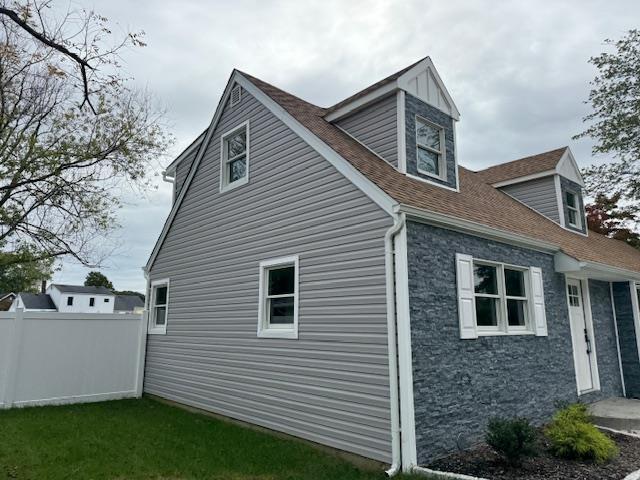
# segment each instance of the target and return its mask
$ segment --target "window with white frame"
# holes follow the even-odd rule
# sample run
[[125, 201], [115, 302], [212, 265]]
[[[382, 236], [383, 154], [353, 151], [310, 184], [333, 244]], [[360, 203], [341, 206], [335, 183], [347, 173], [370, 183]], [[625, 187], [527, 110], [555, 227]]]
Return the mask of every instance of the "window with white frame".
[[473, 266], [475, 307], [477, 328], [479, 332], [500, 332], [504, 333], [530, 331], [529, 317], [528, 268], [512, 266], [498, 263], [479, 261], [474, 261]]
[[565, 198], [567, 209], [568, 221], [569, 225], [577, 228], [581, 228], [578, 197], [575, 193], [568, 191], [565, 194]]
[[446, 177], [444, 129], [441, 127], [417, 116], [416, 117], [416, 135], [417, 157], [417, 168], [419, 173], [444, 179]]
[[149, 333], [165, 333], [166, 329], [169, 297], [169, 279], [163, 279], [161, 280], [153, 281], [151, 284], [151, 299], [150, 304]]
[[227, 190], [245, 184], [248, 180], [249, 158], [249, 123], [246, 122], [221, 136], [222, 149], [221, 158], [221, 190]]
[[288, 257], [265, 261], [260, 263], [260, 268], [258, 336], [281, 338], [297, 338], [298, 320], [298, 256]]

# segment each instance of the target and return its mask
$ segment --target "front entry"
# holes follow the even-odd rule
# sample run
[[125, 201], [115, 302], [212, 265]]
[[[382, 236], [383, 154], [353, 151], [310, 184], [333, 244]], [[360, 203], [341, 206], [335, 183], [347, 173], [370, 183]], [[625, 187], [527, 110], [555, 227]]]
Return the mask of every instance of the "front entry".
[[583, 290], [583, 285], [580, 280], [567, 278], [567, 292], [571, 326], [572, 341], [574, 352], [574, 358], [578, 391], [582, 393], [590, 391], [599, 388], [597, 384], [597, 373], [596, 354], [594, 346], [592, 325], [585, 308], [585, 293]]

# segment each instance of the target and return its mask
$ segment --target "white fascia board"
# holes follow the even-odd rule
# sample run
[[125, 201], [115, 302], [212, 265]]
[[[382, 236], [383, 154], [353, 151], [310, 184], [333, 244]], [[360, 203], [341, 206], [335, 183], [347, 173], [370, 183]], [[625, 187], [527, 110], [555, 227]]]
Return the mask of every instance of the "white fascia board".
[[498, 188], [511, 185], [525, 182], [554, 175], [557, 173], [556, 170], [547, 170], [545, 171], [536, 173], [503, 181], [491, 184], [493, 187]]
[[328, 122], [333, 122], [349, 115], [384, 97], [397, 89], [397, 81], [393, 81], [373, 91], [366, 95], [346, 104], [338, 109], [330, 113], [324, 117]]
[[427, 68], [433, 75], [446, 100], [451, 105], [452, 113], [446, 112], [445, 113], [455, 119], [453, 120], [459, 121], [460, 117], [460, 113], [438, 72], [430, 57], [427, 57], [399, 77], [397, 83], [399, 88], [406, 89], [406, 84], [408, 80], [414, 78], [417, 72], [419, 72]]
[[222, 96], [217, 106], [212, 120], [208, 128], [204, 133], [201, 147], [198, 152], [191, 167], [190, 171], [177, 198], [174, 203], [161, 232], [144, 269], [147, 273], [152, 266], [163, 242], [182, 202], [196, 172], [222, 114], [223, 110], [231, 91], [231, 88], [239, 74], [235, 69], [228, 81]]
[[483, 224], [443, 214], [420, 209], [402, 204], [398, 207], [398, 211], [406, 214], [409, 219], [423, 223], [427, 223], [444, 228], [470, 234], [484, 238], [523, 247], [547, 253], [554, 253], [560, 250], [558, 246], [552, 243], [543, 241], [522, 235], [487, 226]]
[[406, 129], [405, 106], [405, 90], [397, 90], [396, 97], [397, 102], [396, 109], [397, 138], [398, 168], [399, 172], [406, 173], [407, 160], [406, 159]]
[[200, 134], [195, 141], [190, 144], [187, 148], [180, 153], [176, 159], [175, 159], [166, 167], [165, 172], [168, 174], [174, 174], [177, 167], [179, 163], [196, 149], [202, 144], [202, 140], [206, 132], [206, 130]]
[[383, 210], [392, 216], [397, 202], [328, 145], [321, 140], [293, 117], [281, 106], [242, 75], [238, 74], [236, 81], [246, 90], [266, 107], [270, 112], [284, 123], [296, 134], [324, 158]]

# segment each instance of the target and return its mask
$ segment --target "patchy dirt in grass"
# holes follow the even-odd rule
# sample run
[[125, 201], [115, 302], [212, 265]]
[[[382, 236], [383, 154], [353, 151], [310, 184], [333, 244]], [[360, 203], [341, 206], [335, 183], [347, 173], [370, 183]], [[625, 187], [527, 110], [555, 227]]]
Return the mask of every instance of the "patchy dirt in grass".
[[607, 433], [616, 443], [620, 450], [619, 456], [609, 463], [601, 465], [576, 461], [556, 459], [548, 451], [548, 443], [543, 437], [540, 442], [540, 451], [538, 456], [524, 460], [522, 466], [518, 468], [512, 468], [508, 466], [487, 446], [481, 446], [468, 451], [457, 453], [432, 463], [427, 467], [436, 470], [445, 471], [481, 477], [492, 480], [623, 480], [627, 475], [640, 468], [640, 439], [612, 433]]

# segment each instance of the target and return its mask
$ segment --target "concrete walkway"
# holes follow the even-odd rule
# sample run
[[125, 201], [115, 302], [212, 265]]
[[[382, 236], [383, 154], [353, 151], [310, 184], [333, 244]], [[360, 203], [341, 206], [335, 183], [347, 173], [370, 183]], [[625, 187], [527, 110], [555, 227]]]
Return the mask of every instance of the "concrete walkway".
[[612, 398], [594, 403], [589, 406], [590, 412], [596, 425], [609, 428], [638, 434], [640, 431], [640, 400], [627, 399], [623, 398]]

